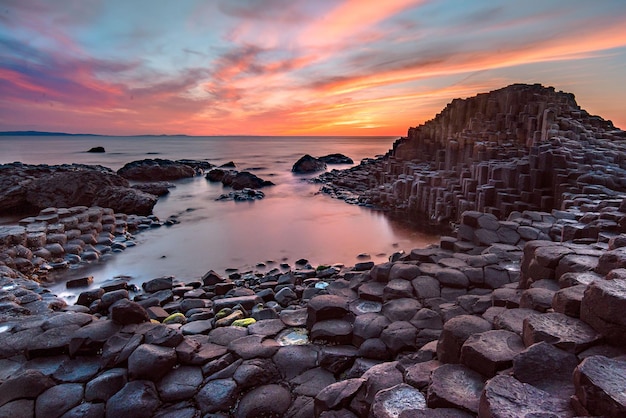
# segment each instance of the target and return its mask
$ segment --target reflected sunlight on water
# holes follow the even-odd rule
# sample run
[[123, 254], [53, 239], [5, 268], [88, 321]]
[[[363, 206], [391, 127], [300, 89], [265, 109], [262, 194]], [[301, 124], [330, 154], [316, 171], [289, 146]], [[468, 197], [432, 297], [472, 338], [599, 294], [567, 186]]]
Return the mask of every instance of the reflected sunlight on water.
[[[257, 168], [254, 173], [277, 184], [263, 190], [267, 198], [254, 202], [215, 201], [225, 190], [221, 184], [210, 183], [201, 176], [176, 182], [176, 187], [155, 206], [154, 213], [161, 219], [178, 214], [181, 224], [141, 232], [136, 237], [139, 245], [116, 255], [112, 259], [64, 276], [94, 275], [94, 286], [117, 275], [131, 275], [136, 284], [161, 275], [174, 275], [183, 280], [200, 278], [209, 268], [221, 272], [228, 268], [251, 269], [258, 263], [272, 261], [293, 263], [300, 258], [309, 259], [312, 265], [340, 263], [353, 266], [359, 253], [369, 253], [375, 262], [385, 261], [392, 252], [402, 249], [408, 251], [437, 241], [437, 237], [388, 219], [381, 213], [335, 200], [318, 193], [319, 186], [305, 181], [312, 176], [296, 175], [290, 172], [292, 164], [306, 152], [316, 156], [339, 152], [358, 160], [386, 152], [394, 138], [185, 138], [181, 140], [169, 138], [90, 138], [43, 139], [39, 138], [0, 139], [1, 162], [20, 160], [27, 163], [50, 163], [76, 162], [102, 165], [117, 169], [127, 162], [143, 158], [194, 159], [207, 159], [215, 165], [235, 160], [238, 169]], [[93, 155], [81, 151], [97, 145], [103, 145], [108, 153]], [[59, 283], [51, 290], [63, 294], [63, 284]]]

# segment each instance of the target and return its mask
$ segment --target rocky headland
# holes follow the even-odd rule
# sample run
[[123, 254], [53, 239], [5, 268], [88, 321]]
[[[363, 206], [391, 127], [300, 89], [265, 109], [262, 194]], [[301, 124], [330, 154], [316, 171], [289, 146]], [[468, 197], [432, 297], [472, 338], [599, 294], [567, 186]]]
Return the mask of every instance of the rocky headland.
[[[456, 100], [432, 121], [411, 130], [384, 158], [367, 160], [355, 168], [326, 176], [325, 190], [359, 203], [388, 208], [408, 217], [419, 215], [456, 224], [455, 231], [434, 247], [394, 253], [386, 264], [362, 261], [352, 266], [312, 266], [304, 259], [291, 266], [282, 264], [265, 273], [247, 272], [223, 276], [211, 270], [198, 280], [183, 281], [171, 276], [154, 278], [136, 290], [122, 278], [82, 292], [76, 305], [68, 306], [10, 263], [44, 241], [28, 237], [30, 221], [1, 242], [4, 264], [0, 269], [0, 416], [91, 417], [450, 417], [525, 417], [624, 416], [626, 412], [626, 320], [626, 196], [621, 190], [624, 165], [624, 134], [609, 123], [578, 108], [572, 95], [539, 86], [515, 85], [467, 100]], [[48, 240], [67, 208], [46, 208], [39, 217], [56, 215], [60, 219], [36, 219]], [[125, 220], [113, 210], [87, 206], [73, 211], [95, 215], [92, 223], [105, 225], [104, 216]], [[140, 225], [156, 220], [143, 217]]]

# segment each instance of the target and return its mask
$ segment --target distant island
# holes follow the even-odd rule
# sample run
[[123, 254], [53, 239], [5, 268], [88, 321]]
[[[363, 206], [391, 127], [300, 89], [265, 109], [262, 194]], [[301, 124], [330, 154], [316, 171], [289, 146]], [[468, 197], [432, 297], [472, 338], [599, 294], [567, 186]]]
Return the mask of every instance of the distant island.
[[116, 137], [120, 136], [129, 137], [187, 137], [190, 135], [182, 134], [176, 134], [170, 135], [166, 134], [162, 134], [154, 135], [156, 134], [136, 135], [111, 135], [89, 134], [76, 134], [60, 132], [29, 131], [0, 131], [0, 136], [83, 136], [106, 137]]

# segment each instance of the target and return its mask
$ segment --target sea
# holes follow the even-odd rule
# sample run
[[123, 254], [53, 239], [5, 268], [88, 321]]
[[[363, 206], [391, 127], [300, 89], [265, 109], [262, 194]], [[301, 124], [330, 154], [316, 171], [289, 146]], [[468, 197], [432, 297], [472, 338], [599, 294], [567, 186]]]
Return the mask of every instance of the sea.
[[[422, 248], [438, 241], [439, 235], [390, 218], [383, 212], [333, 199], [319, 192], [320, 185], [308, 181], [321, 173], [303, 175], [290, 172], [293, 164], [305, 154], [320, 156], [341, 152], [357, 162], [388, 152], [397, 137], [286, 137], [229, 136], [217, 137], [159, 136], [131, 137], [84, 136], [0, 136], [0, 163], [21, 162], [31, 164], [50, 164], [77, 163], [100, 165], [116, 170], [129, 162], [148, 158], [205, 160], [217, 166], [233, 161], [238, 171], [249, 171], [276, 185], [264, 188], [265, 199], [249, 202], [221, 201], [215, 200], [230, 190], [219, 183], [211, 183], [202, 176], [176, 181], [169, 194], [160, 198], [152, 212], [162, 220], [176, 214], [180, 223], [173, 226], [150, 229], [134, 234], [136, 245], [106, 260], [66, 271], [48, 285], [55, 294], [71, 299], [76, 295], [66, 290], [64, 282], [69, 279], [89, 275], [94, 276], [94, 286], [118, 276], [127, 276], [136, 285], [153, 278], [171, 275], [182, 281], [197, 280], [210, 270], [225, 274], [236, 269], [240, 272], [256, 271], [263, 272], [285, 263], [294, 266], [296, 260], [304, 258], [313, 266], [341, 264], [350, 266], [367, 258], [377, 263], [386, 261], [393, 252]], [[97, 146], [104, 146], [106, 153], [90, 153], [85, 151]], [[0, 224], [16, 223], [20, 218], [2, 217]], [[353, 165], [329, 165], [327, 170], [348, 168]]]

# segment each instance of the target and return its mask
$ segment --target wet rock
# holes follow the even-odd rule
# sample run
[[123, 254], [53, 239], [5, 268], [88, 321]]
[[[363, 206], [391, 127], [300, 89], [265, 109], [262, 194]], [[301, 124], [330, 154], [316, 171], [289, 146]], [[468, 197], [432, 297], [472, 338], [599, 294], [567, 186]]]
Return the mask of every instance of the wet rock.
[[202, 372], [199, 367], [187, 366], [182, 366], [173, 369], [163, 376], [163, 378], [158, 382], [157, 387], [160, 397], [163, 402], [172, 402], [181, 401], [192, 398], [198, 390], [203, 380]]
[[127, 376], [127, 370], [123, 368], [113, 368], [115, 369], [106, 370], [98, 376], [90, 381], [86, 384], [84, 397], [87, 402], [105, 402], [112, 396], [124, 387], [128, 381]]
[[154, 293], [158, 291], [168, 289], [172, 289], [173, 279], [171, 275], [166, 277], [161, 277], [150, 280], [142, 283], [142, 288], [148, 293]]
[[90, 381], [100, 370], [102, 368], [100, 359], [91, 357], [85, 357], [87, 358], [73, 359], [67, 359], [61, 363], [59, 367], [52, 376], [56, 381], [63, 383], [84, 383]]
[[283, 416], [291, 404], [291, 396], [289, 391], [280, 385], [272, 384], [255, 388], [243, 396], [236, 408], [234, 414], [235, 418], [253, 418], [265, 416]]
[[317, 158], [327, 164], [353, 164], [354, 162], [352, 159], [340, 153], [333, 153], [335, 154], [330, 154]]
[[537, 342], [544, 341], [554, 345], [568, 352], [574, 353], [578, 353], [598, 342], [601, 338], [601, 335], [583, 321], [555, 312], [556, 313], [536, 314], [530, 315], [524, 319], [523, 332], [522, 336], [524, 343], [527, 347]]
[[45, 417], [57, 418], [77, 405], [82, 401], [84, 389], [82, 384], [69, 383], [67, 384], [61, 384], [50, 388], [38, 396], [35, 405], [35, 415]]
[[318, 354], [316, 349], [309, 345], [296, 345], [292, 346], [284, 346], [280, 348], [272, 358], [274, 362], [286, 379], [291, 379], [307, 370], [311, 369], [317, 366], [318, 358]]
[[221, 379], [212, 380], [205, 384], [196, 395], [195, 398], [196, 402], [203, 414], [214, 413], [222, 411], [227, 411], [235, 405], [239, 391], [238, 390], [236, 382], [231, 378]]
[[626, 395], [624, 391], [626, 384], [626, 362], [601, 356], [592, 356], [585, 359], [575, 368], [574, 375], [575, 392], [578, 402], [592, 415], [616, 417], [626, 415]]
[[272, 361], [268, 359], [253, 358], [253, 359], [244, 360], [237, 368], [233, 375], [233, 379], [237, 382], [239, 388], [242, 390], [267, 384], [279, 382], [281, 377], [280, 373]]
[[98, 146], [90, 148], [87, 152], [92, 153], [103, 153], [105, 152], [105, 148], [101, 146]]
[[376, 393], [374, 400], [372, 404], [370, 414], [378, 418], [395, 418], [399, 416], [401, 412], [408, 409], [413, 410], [422, 410], [426, 408], [426, 400], [424, 396], [420, 391], [409, 385], [402, 383], [395, 386], [380, 391]]
[[188, 165], [169, 160], [159, 159], [143, 159], [145, 160], [134, 161], [126, 164], [116, 172], [117, 174], [129, 180], [144, 181], [164, 181], [175, 180], [183, 178], [192, 177], [195, 175], [195, 170]]
[[230, 185], [234, 190], [253, 189], [258, 189], [263, 187], [275, 185], [270, 181], [264, 180], [249, 172], [243, 172], [237, 172], [230, 180]]
[[488, 381], [481, 396], [478, 413], [478, 417], [527, 417], [534, 416], [557, 417], [573, 417], [568, 400], [556, 398], [551, 394], [519, 381], [512, 377], [503, 375], [499, 375]]
[[357, 357], [357, 349], [350, 345], [336, 345], [332, 346], [327, 346], [323, 347], [318, 356], [318, 362], [321, 368], [330, 372], [335, 375], [339, 375], [347, 369], [351, 367]]
[[128, 357], [128, 370], [130, 379], [146, 379], [156, 381], [162, 377], [175, 366], [177, 361], [176, 352], [173, 348], [159, 346], [151, 344], [142, 344]]
[[484, 378], [481, 375], [465, 366], [456, 364], [446, 364], [439, 367], [432, 372], [430, 385], [427, 394], [427, 404], [429, 408], [446, 407], [459, 408], [474, 413], [478, 413], [479, 400], [485, 384]]
[[110, 309], [110, 316], [113, 321], [121, 325], [136, 324], [144, 322], [149, 322], [150, 318], [146, 310], [138, 303], [125, 299], [121, 299], [111, 305]]
[[154, 383], [150, 381], [140, 380], [136, 380], [127, 383], [123, 388], [110, 398], [106, 403], [106, 418], [112, 418], [126, 416], [131, 416], [141, 418], [150, 418], [161, 404]]
[[522, 351], [525, 347], [520, 336], [514, 332], [503, 330], [493, 330], [471, 335], [465, 342], [462, 347], [460, 360], [463, 364], [487, 377], [492, 377], [498, 372], [512, 366], [514, 357]]
[[444, 363], [458, 363], [460, 358], [461, 348], [465, 341], [473, 334], [491, 330], [491, 324], [487, 321], [479, 317], [468, 315], [462, 315], [451, 319], [445, 323], [437, 347], [437, 356], [439, 360]]
[[308, 173], [325, 170], [326, 168], [326, 163], [321, 160], [306, 154], [299, 159], [293, 166], [291, 171], [295, 173]]

